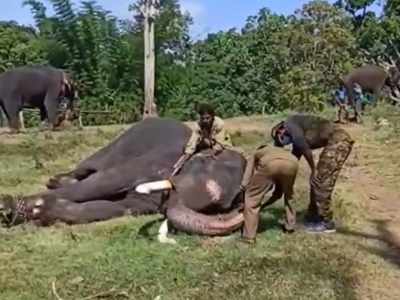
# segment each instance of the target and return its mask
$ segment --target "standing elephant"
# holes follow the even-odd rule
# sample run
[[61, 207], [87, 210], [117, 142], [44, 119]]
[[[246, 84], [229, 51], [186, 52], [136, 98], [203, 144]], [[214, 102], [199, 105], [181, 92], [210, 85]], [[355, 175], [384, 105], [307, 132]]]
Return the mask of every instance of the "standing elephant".
[[[48, 121], [50, 129], [54, 129], [60, 125], [66, 114], [59, 114], [60, 103], [62, 99], [67, 99], [65, 110], [73, 111], [77, 93], [70, 77], [62, 70], [47, 66], [26, 66], [7, 71], [0, 75], [0, 107], [3, 109], [8, 120], [9, 126], [12, 131], [19, 132], [21, 125], [19, 114], [23, 108], [39, 108], [41, 121]], [[69, 114], [75, 118], [76, 114]]]
[[356, 107], [355, 102], [354, 87], [357, 83], [363, 91], [367, 91], [373, 93], [375, 99], [378, 98], [382, 89], [386, 85], [390, 87], [390, 88], [394, 88], [397, 84], [400, 78], [400, 72], [397, 66], [391, 66], [387, 71], [383, 68], [378, 66], [372, 65], [366, 65], [355, 69], [348, 74], [341, 78], [341, 82], [347, 91], [349, 105], [354, 109], [356, 121], [360, 118], [360, 113]]

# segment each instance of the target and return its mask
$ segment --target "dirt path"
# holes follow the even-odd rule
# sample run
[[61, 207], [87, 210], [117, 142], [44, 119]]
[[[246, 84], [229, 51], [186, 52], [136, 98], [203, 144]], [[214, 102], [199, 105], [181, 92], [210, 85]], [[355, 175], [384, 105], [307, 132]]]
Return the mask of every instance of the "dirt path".
[[393, 163], [385, 157], [381, 156], [380, 153], [385, 146], [380, 145], [378, 141], [372, 143], [370, 138], [367, 143], [363, 137], [372, 133], [368, 127], [352, 126], [347, 128], [357, 142], [343, 172], [354, 193], [361, 197], [365, 211], [365, 222], [358, 230], [345, 232], [343, 234], [348, 234], [361, 239], [360, 245], [368, 252], [375, 254], [394, 266], [395, 273], [392, 278], [380, 286], [383, 295], [385, 295], [385, 299], [400, 299], [400, 189], [390, 184], [385, 176], [381, 174], [375, 164], [371, 165], [371, 161], [378, 161], [382, 168], [388, 167]]
[[[352, 156], [349, 160], [352, 167], [347, 169], [348, 178], [357, 194], [360, 194], [365, 202], [367, 211], [367, 220], [376, 226], [381, 235], [380, 238], [398, 251], [400, 264], [400, 188], [395, 188], [386, 183], [384, 176], [379, 175], [376, 168], [369, 166], [368, 162], [364, 161], [363, 158], [369, 155], [367, 152], [372, 152], [371, 147], [367, 149], [366, 145], [360, 143], [355, 148]], [[353, 136], [360, 136], [367, 133], [368, 128], [357, 127], [348, 128]], [[383, 167], [391, 162], [382, 162]], [[376, 145], [377, 150], [382, 146]], [[377, 158], [379, 160], [379, 153], [376, 153]]]

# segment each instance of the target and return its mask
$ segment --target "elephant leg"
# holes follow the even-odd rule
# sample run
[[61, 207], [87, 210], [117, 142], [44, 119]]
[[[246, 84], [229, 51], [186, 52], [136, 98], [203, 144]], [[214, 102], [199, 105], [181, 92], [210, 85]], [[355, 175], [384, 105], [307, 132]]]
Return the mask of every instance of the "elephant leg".
[[[136, 185], [140, 183], [149, 181], [160, 180], [161, 178], [156, 171], [149, 167], [149, 161], [155, 160], [155, 157], [149, 157], [145, 159], [142, 157], [127, 160], [124, 164], [106, 170], [98, 171], [86, 178], [69, 185], [60, 187], [52, 192], [58, 197], [57, 198], [67, 199], [74, 202], [80, 202], [93, 201], [99, 199], [108, 199], [128, 192], [129, 190], [133, 190]], [[141, 172], [135, 171], [136, 170], [141, 170]]]
[[21, 108], [22, 104], [18, 101], [18, 97], [10, 97], [6, 99], [5, 98], [4, 106], [4, 110], [8, 119], [9, 127], [11, 131], [11, 133], [18, 133], [20, 130], [20, 119], [19, 112]]
[[125, 208], [129, 209], [132, 215], [144, 215], [160, 213], [160, 205], [162, 201], [162, 194], [158, 193], [147, 195], [138, 194], [134, 192], [129, 192], [123, 200], [116, 201], [118, 204], [125, 207]]
[[57, 121], [59, 103], [58, 101], [59, 89], [58, 88], [49, 90], [46, 96], [44, 103], [47, 113], [48, 121], [50, 129], [54, 129], [58, 124], [58, 119]]
[[68, 173], [62, 173], [55, 176], [49, 179], [48, 183], [46, 184], [47, 188], [51, 190], [66, 186], [70, 184], [72, 184], [84, 179], [96, 172], [96, 170], [94, 169], [86, 168], [81, 168]]
[[47, 111], [46, 112], [46, 108], [43, 104], [40, 108], [40, 117], [41, 123], [40, 125], [41, 129], [45, 129], [47, 126], [47, 122], [46, 122], [48, 118]]
[[[112, 201], [100, 200], [82, 203], [76, 203], [61, 199], [48, 199], [46, 200], [42, 198], [43, 200], [40, 204], [35, 206], [32, 211], [33, 220], [38, 221], [40, 224], [45, 226], [50, 225], [57, 221], [60, 221], [71, 225], [76, 224], [84, 224], [88, 223], [108, 220], [114, 218], [121, 217], [128, 214], [129, 211], [124, 207]], [[37, 199], [34, 203], [38, 203]]]
[[373, 91], [373, 96], [375, 100], [376, 103], [378, 103], [380, 95], [381, 87], [377, 87], [379, 88], [375, 88]]
[[8, 126], [8, 122], [9, 118], [7, 114], [6, 110], [3, 103], [1, 99], [0, 100], [0, 127], [6, 127], [6, 123]]

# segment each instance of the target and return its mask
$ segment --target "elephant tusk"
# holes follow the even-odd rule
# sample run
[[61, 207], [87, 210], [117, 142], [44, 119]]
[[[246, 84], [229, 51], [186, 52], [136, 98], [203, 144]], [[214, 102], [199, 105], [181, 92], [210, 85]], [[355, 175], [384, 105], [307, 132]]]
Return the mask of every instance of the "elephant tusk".
[[137, 193], [144, 194], [149, 194], [156, 191], [167, 190], [169, 190], [173, 188], [172, 183], [168, 180], [163, 180], [159, 181], [156, 181], [144, 183], [137, 186], [135, 190]]

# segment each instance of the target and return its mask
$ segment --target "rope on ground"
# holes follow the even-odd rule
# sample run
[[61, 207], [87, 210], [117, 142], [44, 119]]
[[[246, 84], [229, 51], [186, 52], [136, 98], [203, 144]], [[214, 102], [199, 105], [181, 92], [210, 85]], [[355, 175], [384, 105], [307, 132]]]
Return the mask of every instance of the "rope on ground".
[[59, 295], [57, 292], [56, 287], [56, 281], [53, 281], [52, 284], [52, 291], [54, 295], [57, 299], [58, 300], [63, 300]]

